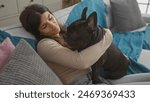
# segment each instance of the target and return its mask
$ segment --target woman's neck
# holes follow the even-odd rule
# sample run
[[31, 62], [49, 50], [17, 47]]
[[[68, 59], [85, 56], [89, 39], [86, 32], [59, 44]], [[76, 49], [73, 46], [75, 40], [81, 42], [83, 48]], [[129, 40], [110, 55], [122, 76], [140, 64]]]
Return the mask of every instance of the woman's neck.
[[56, 35], [51, 36], [51, 38], [59, 38], [60, 36], [59, 32], [58, 34], [54, 34]]

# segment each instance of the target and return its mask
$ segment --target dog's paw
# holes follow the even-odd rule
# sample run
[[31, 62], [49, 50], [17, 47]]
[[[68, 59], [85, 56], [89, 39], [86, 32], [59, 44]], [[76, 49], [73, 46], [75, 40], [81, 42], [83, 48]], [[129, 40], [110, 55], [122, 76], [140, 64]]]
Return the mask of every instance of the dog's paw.
[[101, 77], [100, 77], [97, 79], [92, 81], [93, 84], [102, 84], [102, 83], [107, 85], [111, 85], [113, 84], [109, 81]]
[[99, 78], [97, 79], [92, 81], [93, 84], [99, 84], [103, 83]]

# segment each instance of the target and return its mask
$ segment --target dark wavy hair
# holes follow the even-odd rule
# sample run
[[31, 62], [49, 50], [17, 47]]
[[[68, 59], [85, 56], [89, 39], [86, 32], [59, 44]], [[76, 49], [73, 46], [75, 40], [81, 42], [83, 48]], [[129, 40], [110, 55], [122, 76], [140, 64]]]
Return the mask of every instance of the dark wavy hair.
[[[39, 4], [34, 4], [27, 6], [21, 13], [19, 19], [22, 25], [25, 29], [27, 31], [34, 35], [38, 41], [42, 39], [42, 38], [46, 38], [48, 36], [41, 35], [39, 29], [41, 19], [41, 15], [45, 12], [48, 11], [51, 15], [52, 13], [46, 6]], [[59, 25], [61, 30], [60, 33], [65, 33], [66, 31], [64, 27], [60, 24]]]

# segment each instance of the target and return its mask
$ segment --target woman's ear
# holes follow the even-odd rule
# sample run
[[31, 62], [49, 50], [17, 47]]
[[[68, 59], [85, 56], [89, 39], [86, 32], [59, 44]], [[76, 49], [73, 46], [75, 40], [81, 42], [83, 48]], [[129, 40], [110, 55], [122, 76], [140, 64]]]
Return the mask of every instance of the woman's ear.
[[93, 13], [89, 15], [89, 18], [88, 16], [86, 23], [87, 21], [88, 27], [92, 30], [94, 30], [96, 26], [97, 28], [97, 14], [98, 13], [94, 12]]
[[85, 7], [82, 12], [81, 19], [82, 20], [86, 20], [86, 17], [87, 7]]

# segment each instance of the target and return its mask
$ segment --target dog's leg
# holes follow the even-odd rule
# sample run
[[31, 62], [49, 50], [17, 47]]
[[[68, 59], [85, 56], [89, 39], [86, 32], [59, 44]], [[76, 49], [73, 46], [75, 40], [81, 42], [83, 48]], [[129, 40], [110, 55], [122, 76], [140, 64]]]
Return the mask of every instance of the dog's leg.
[[92, 67], [92, 83], [95, 84], [102, 84], [103, 83], [107, 85], [112, 85], [112, 83], [104, 78], [100, 76], [100, 68], [102, 68], [102, 66], [99, 66], [99, 65], [95, 63]]
[[100, 75], [100, 70], [103, 66], [105, 62], [105, 60], [107, 56], [106, 52], [93, 66], [92, 64], [92, 80], [93, 84], [99, 84], [103, 83], [108, 85], [112, 85], [110, 84], [112, 83], [102, 77]]
[[99, 62], [97, 62], [93, 65], [92, 66], [92, 80], [93, 84], [95, 84], [102, 83], [102, 82], [99, 78], [100, 73], [100, 69], [101, 65], [100, 67]]

